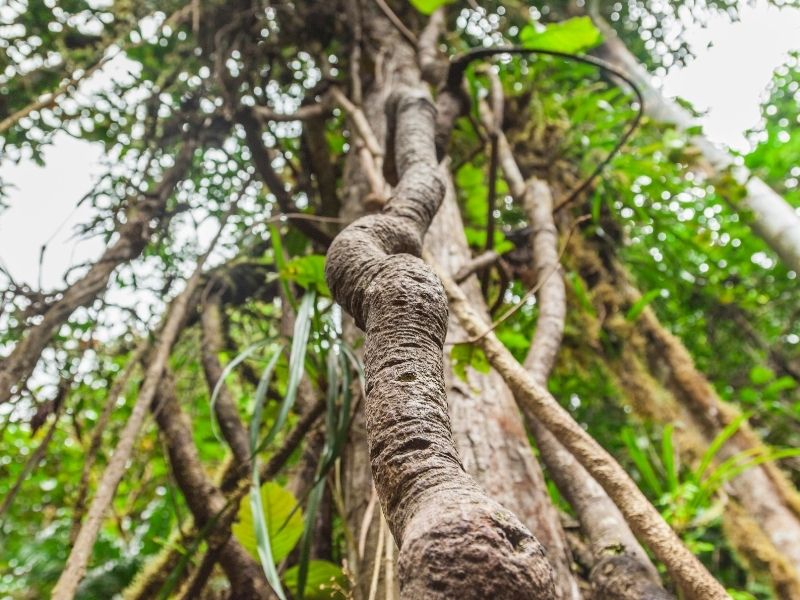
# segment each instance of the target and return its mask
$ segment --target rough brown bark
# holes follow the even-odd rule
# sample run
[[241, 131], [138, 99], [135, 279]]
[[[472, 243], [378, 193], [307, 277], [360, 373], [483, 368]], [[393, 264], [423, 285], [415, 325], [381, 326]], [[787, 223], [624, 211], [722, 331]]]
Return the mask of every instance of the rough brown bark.
[[130, 199], [124, 222], [118, 227], [116, 240], [78, 281], [69, 286], [47, 309], [40, 322], [27, 328], [24, 336], [0, 365], [0, 404], [9, 401], [17, 385], [22, 383], [28, 378], [35, 367], [42, 352], [53, 336], [75, 310], [92, 302], [105, 290], [111, 275], [118, 266], [139, 256], [153, 232], [152, 221], [161, 215], [169, 198], [190, 167], [194, 152], [198, 145], [194, 139], [189, 138], [175, 157], [175, 163], [163, 174], [160, 182], [153, 191], [138, 198]]
[[486, 325], [470, 306], [457, 284], [446, 275], [441, 274], [453, 310], [470, 336], [477, 341], [492, 366], [498, 370], [523, 406], [523, 410], [530, 411], [578, 460], [603, 488], [617, 505], [634, 532], [666, 567], [687, 597], [699, 600], [729, 598], [723, 588], [688, 550], [638, 488], [625, 471], [590, 435], [585, 432], [545, 389], [536, 383], [530, 375], [513, 357]]
[[[572, 570], [572, 559], [558, 512], [551, 502], [541, 469], [534, 456], [514, 398], [498, 373], [493, 370], [485, 374], [470, 371], [467, 381], [460, 381], [451, 368], [445, 367], [446, 386], [454, 438], [466, 470], [479, 482], [491, 497], [513, 512], [544, 546], [555, 573], [556, 598], [581, 598], [578, 583]], [[442, 204], [425, 238], [425, 248], [445, 271], [452, 274], [468, 261], [470, 255], [450, 178], [447, 176], [447, 190]], [[489, 315], [476, 277], [471, 276], [461, 286], [469, 301], [487, 320]], [[462, 340], [468, 337], [454, 315], [449, 315], [448, 340]]]
[[394, 134], [394, 164], [401, 179], [383, 213], [360, 218], [337, 237], [329, 250], [326, 275], [334, 296], [366, 332], [365, 364], [367, 378], [366, 425], [375, 483], [389, 526], [400, 546], [399, 570], [402, 594], [407, 598], [552, 597], [551, 573], [541, 547], [514, 516], [489, 499], [463, 471], [449, 428], [442, 368], [442, 349], [447, 323], [447, 305], [437, 278], [414, 256], [421, 252], [421, 239], [439, 205], [444, 189], [437, 172], [433, 142], [434, 114], [432, 103], [417, 86], [416, 65], [398, 65], [387, 114]]
[[[629, 528], [622, 514], [603, 489], [575, 458], [540, 422], [532, 411], [525, 410], [526, 422], [535, 438], [543, 460], [558, 488], [573, 508], [590, 545], [593, 559], [590, 581], [596, 597], [621, 600], [642, 598], [665, 599], [672, 597], [662, 589], [657, 571]], [[558, 232], [553, 215], [553, 199], [549, 185], [535, 178], [524, 180], [504, 133], [497, 128], [496, 135], [500, 163], [512, 194], [527, 216], [531, 232], [532, 272], [538, 291], [536, 295], [539, 314], [531, 346], [524, 365], [538, 384], [545, 389], [562, 343], [566, 316], [566, 293], [558, 251]], [[481, 119], [487, 128], [492, 127], [497, 121], [487, 103], [481, 102]], [[490, 72], [491, 87], [494, 91], [495, 105], [502, 102], [502, 88], [498, 77]]]

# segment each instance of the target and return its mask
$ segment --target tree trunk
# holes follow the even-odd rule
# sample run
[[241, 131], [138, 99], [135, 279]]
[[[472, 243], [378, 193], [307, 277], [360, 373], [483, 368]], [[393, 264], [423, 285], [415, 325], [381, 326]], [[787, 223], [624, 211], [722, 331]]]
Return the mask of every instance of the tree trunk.
[[[513, 396], [500, 375], [494, 370], [484, 374], [471, 370], [467, 381], [461, 381], [450, 368], [445, 367], [445, 374], [453, 433], [464, 467], [482, 485], [489, 495], [517, 515], [543, 545], [556, 574], [557, 598], [580, 598], [581, 594], [572, 567], [572, 560], [558, 512], [551, 502], [541, 469], [534, 456]], [[432, 223], [425, 240], [426, 249], [446, 272], [454, 275], [470, 258], [462, 221], [449, 175], [447, 189], [442, 205]], [[469, 301], [487, 320], [489, 316], [476, 276], [472, 276], [461, 284]], [[454, 316], [449, 315], [448, 340], [456, 341], [467, 339], [467, 334]]]
[[[688, 352], [681, 342], [661, 325], [651, 308], [645, 308], [635, 324], [630, 327], [621, 317], [640, 296], [622, 267], [615, 259], [606, 257], [605, 262], [592, 243], [576, 240], [572, 249], [580, 273], [602, 306], [599, 314], [605, 315], [602, 325], [613, 330], [629, 348], [618, 368], [619, 378], [633, 399], [634, 408], [646, 417], [665, 424], [678, 421], [689, 431], [682, 434], [688, 440], [683, 446], [691, 459], [697, 460], [711, 442], [737, 415], [734, 407], [723, 403], [703, 374], [697, 371]], [[756, 523], [761, 533], [760, 557], [769, 554], [770, 560], [761, 562], [766, 565], [777, 588], [800, 591], [797, 560], [800, 535], [797, 494], [792, 485], [774, 464], [766, 463], [748, 469], [729, 482], [729, 491], [743, 507], [749, 523]], [[737, 432], [724, 443], [717, 454], [718, 462], [757, 447], [762, 443], [744, 422]], [[740, 530], [753, 530], [752, 525], [742, 524]], [[736, 515], [728, 515], [729, 520], [734, 520]], [[652, 374], [642, 371], [649, 368]]]

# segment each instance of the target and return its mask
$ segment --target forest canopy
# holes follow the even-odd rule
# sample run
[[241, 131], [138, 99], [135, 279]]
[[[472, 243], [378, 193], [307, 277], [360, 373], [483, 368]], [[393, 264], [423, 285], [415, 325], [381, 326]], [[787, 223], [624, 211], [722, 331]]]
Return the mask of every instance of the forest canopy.
[[[418, 0], [8, 0], [0, 6], [0, 166], [46, 162], [48, 150], [69, 136], [102, 150], [102, 171], [84, 197], [57, 200], [90, 211], [73, 236], [102, 241], [97, 257], [71, 266], [51, 288], [18, 278], [0, 261], [0, 599], [429, 598], [800, 599], [800, 83], [800, 46], [775, 70], [746, 152], [731, 151], [708, 140], [690, 103], [665, 97], [653, 80], [694, 60], [686, 30], [721, 15], [736, 21], [748, 3], [741, 0], [522, 1]], [[0, 178], [0, 211], [14, 209], [18, 189]], [[783, 0], [761, 3], [789, 13], [800, 5]]]

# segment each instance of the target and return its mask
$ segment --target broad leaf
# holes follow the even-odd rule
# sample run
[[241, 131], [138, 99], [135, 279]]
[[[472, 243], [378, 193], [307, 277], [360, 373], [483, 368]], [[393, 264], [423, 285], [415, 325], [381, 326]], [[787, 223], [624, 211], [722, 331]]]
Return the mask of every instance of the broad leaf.
[[331, 295], [326, 282], [324, 270], [325, 258], [323, 255], [315, 254], [296, 257], [287, 262], [281, 270], [281, 276], [287, 279], [295, 282], [302, 287], [308, 289], [314, 289], [320, 293], [328, 297]]
[[550, 24], [539, 30], [533, 25], [527, 25], [520, 31], [520, 40], [525, 47], [567, 53], [578, 53], [583, 52], [599, 44], [603, 40], [600, 32], [594, 25], [589, 17], [577, 17], [567, 20]]
[[[308, 566], [308, 573], [304, 598], [308, 600], [342, 600], [346, 599], [347, 580], [341, 568], [333, 563], [322, 560], [310, 560]], [[285, 586], [294, 593], [297, 589], [298, 579], [298, 565], [287, 569], [283, 577]]]
[[[271, 481], [264, 484], [261, 488], [261, 500], [264, 510], [264, 516], [268, 532], [273, 561], [277, 563], [286, 558], [301, 537], [303, 530], [303, 519], [302, 510], [297, 508], [297, 501], [291, 493], [276, 483]], [[258, 558], [257, 542], [252, 512], [249, 502], [242, 502], [239, 512], [237, 521], [232, 528], [233, 535], [252, 556]]]
[[410, 2], [415, 9], [424, 14], [429, 15], [442, 6], [453, 3], [454, 0], [410, 0]]

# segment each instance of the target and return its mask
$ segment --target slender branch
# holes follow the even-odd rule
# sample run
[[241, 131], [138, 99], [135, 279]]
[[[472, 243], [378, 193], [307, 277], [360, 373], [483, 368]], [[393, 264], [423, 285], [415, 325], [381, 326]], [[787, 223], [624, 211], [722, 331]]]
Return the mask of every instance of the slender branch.
[[458, 283], [461, 283], [477, 272], [493, 265], [500, 259], [500, 254], [493, 250], [489, 250], [475, 257], [468, 263], [462, 266], [454, 276], [454, 280]]
[[[272, 158], [269, 151], [264, 145], [261, 135], [261, 130], [259, 122], [250, 109], [243, 107], [237, 114], [238, 118], [244, 129], [246, 141], [252, 155], [252, 159], [256, 170], [266, 186], [276, 198], [279, 208], [284, 215], [292, 215], [298, 212], [290, 195], [286, 190], [283, 181], [272, 167]], [[310, 239], [316, 242], [324, 248], [328, 247], [332, 239], [329, 234], [315, 225], [310, 220], [293, 217], [288, 217], [290, 223]]]
[[167, 202], [179, 181], [183, 178], [191, 165], [193, 154], [198, 145], [196, 140], [190, 137], [184, 144], [175, 159], [174, 165], [163, 174], [161, 181], [153, 191], [140, 198], [130, 200], [124, 223], [117, 228], [117, 240], [109, 246], [98, 261], [91, 266], [84, 276], [64, 290], [59, 299], [51, 304], [41, 320], [35, 325], [29, 328], [0, 367], [0, 405], [11, 398], [15, 386], [25, 382], [30, 375], [51, 338], [77, 308], [90, 304], [107, 286], [112, 273], [118, 266], [139, 256], [153, 233], [152, 221], [161, 217]]
[[84, 462], [78, 488], [78, 494], [73, 513], [70, 540], [73, 545], [79, 532], [85, 508], [85, 504], [88, 493], [91, 471], [94, 464], [102, 442], [102, 438], [119, 399], [123, 394], [130, 378], [138, 364], [149, 348], [150, 340], [146, 339], [141, 342], [129, 359], [125, 368], [116, 378], [107, 398], [106, 402], [94, 428], [89, 446], [84, 455]]
[[473, 309], [457, 284], [443, 272], [439, 272], [450, 302], [450, 307], [468, 334], [479, 339], [478, 343], [492, 366], [498, 371], [512, 390], [525, 411], [535, 415], [542, 423], [575, 457], [597, 481], [614, 501], [636, 534], [665, 565], [674, 579], [688, 597], [697, 600], [728, 600], [728, 594], [670, 528], [625, 471], [607, 451], [602, 448], [514, 358], [494, 334], [485, 334], [487, 327]]
[[[0, 528], [2, 525], [2, 516], [9, 510], [22, 486], [32, 471], [37, 467], [44, 457], [55, 433], [58, 424], [63, 410], [64, 398], [57, 402], [57, 407], [51, 424], [44, 437], [25, 463], [14, 484], [6, 494], [0, 507]], [[59, 395], [65, 396], [68, 391], [71, 384], [71, 380], [63, 382], [59, 390]]]
[[[165, 440], [172, 472], [197, 525], [202, 528], [212, 521], [227, 504], [222, 492], [209, 481], [194, 442], [190, 422], [182, 410], [175, 394], [175, 385], [171, 374], [165, 369], [151, 409]], [[256, 600], [266, 597], [269, 593], [269, 586], [259, 564], [247, 553], [241, 545], [223, 531], [223, 535], [212, 535], [212, 550], [216, 550], [221, 565], [231, 584], [232, 595], [237, 598]]]
[[324, 116], [330, 112], [329, 107], [325, 101], [318, 103], [300, 106], [294, 113], [280, 113], [263, 106], [253, 106], [252, 110], [255, 116], [260, 120], [266, 122], [270, 121], [275, 122], [284, 122], [305, 121]]
[[[501, 324], [527, 303], [528, 299], [533, 298], [534, 296], [554, 273], [560, 268], [556, 265], [550, 267], [524, 295], [521, 299], [510, 308], [497, 319], [484, 331], [480, 334], [461, 341], [447, 342], [447, 345], [468, 344], [475, 344], [491, 333]], [[566, 251], [570, 239], [574, 232], [581, 223], [589, 219], [591, 215], [583, 215], [574, 221], [570, 229], [559, 253], [559, 261]], [[432, 263], [431, 257], [426, 257], [427, 262]]]
[[235, 402], [227, 386], [222, 378], [223, 372], [218, 356], [223, 347], [221, 290], [213, 291], [214, 279], [209, 284], [211, 293], [205, 295], [201, 316], [201, 360], [210, 395], [216, 390], [217, 394], [214, 404], [214, 412], [222, 433], [237, 463], [247, 466], [250, 461], [250, 447], [248, 434], [243, 424]]
[[398, 16], [384, 0], [374, 0], [376, 4], [405, 40], [413, 47], [417, 47], [417, 37], [409, 30]]
[[351, 102], [338, 88], [334, 87], [331, 91], [332, 96], [336, 101], [348, 114], [356, 132], [363, 144], [359, 149], [359, 154], [373, 194], [378, 197], [383, 197], [386, 183], [382, 173], [384, 152], [362, 110]]
[[204, 265], [225, 227], [226, 217], [205, 254], [198, 260], [196, 269], [187, 282], [185, 289], [174, 300], [159, 337], [145, 375], [144, 381], [127, 423], [120, 435], [119, 442], [102, 476], [95, 495], [70, 553], [65, 567], [52, 592], [52, 600], [72, 600], [86, 569], [94, 543], [102, 525], [103, 520], [124, 474], [136, 440], [142, 427], [149, 408], [155, 396], [172, 348], [177, 339], [189, 309], [190, 301], [200, 284]]
[[[627, 73], [604, 61], [593, 57], [549, 50], [511, 46], [490, 48], [476, 48], [456, 57], [451, 60], [445, 88], [452, 94], [460, 92], [464, 73], [468, 65], [475, 61], [505, 54], [516, 55], [540, 55], [551, 56], [574, 62], [590, 65], [614, 76], [629, 86], [637, 99], [636, 114], [608, 154], [579, 185], [566, 196], [555, 203], [554, 209], [556, 213], [573, 202], [585, 190], [589, 187], [627, 142], [638, 127], [644, 113], [645, 100], [639, 86]], [[437, 141], [440, 135], [446, 138], [441, 132], [437, 132]]]
[[[573, 508], [591, 545], [594, 561], [590, 577], [595, 593], [602, 597], [611, 597], [621, 600], [636, 600], [646, 598], [654, 600], [671, 598], [661, 586], [658, 574], [634, 536], [616, 505], [582, 466], [541, 423], [531, 411], [524, 411], [528, 427], [534, 435], [542, 458], [558, 488]], [[566, 312], [566, 294], [558, 250], [558, 233], [553, 215], [553, 200], [548, 184], [533, 178], [523, 181], [515, 159], [503, 133], [499, 132], [502, 161], [510, 188], [527, 215], [532, 233], [533, 270], [541, 284], [537, 297], [539, 312], [535, 334], [524, 364], [538, 385], [546, 387], [562, 341]], [[481, 114], [486, 126], [492, 125], [491, 111], [482, 103]], [[490, 71], [491, 89], [503, 92], [498, 76]]]

